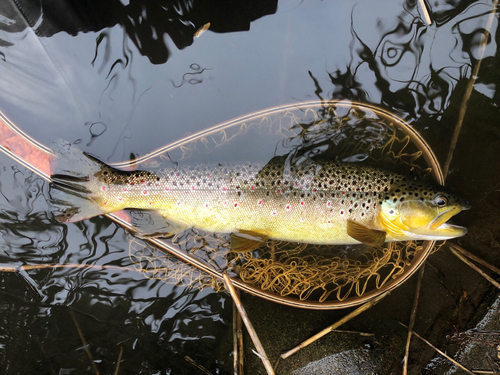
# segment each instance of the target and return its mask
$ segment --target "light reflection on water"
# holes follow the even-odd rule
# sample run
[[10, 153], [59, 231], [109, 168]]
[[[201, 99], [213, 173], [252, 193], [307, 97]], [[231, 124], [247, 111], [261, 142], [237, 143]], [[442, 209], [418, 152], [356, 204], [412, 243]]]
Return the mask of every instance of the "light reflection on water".
[[[5, 348], [2, 352], [0, 366], [11, 373], [36, 373], [38, 369], [58, 371], [65, 369], [78, 373], [89, 371], [89, 362], [67, 306], [71, 306], [99, 365], [100, 370], [111, 374], [114, 370], [121, 347], [129, 363], [127, 371], [137, 373], [154, 373], [170, 368], [179, 373], [192, 373], [182, 367], [183, 356], [188, 354], [197, 361], [207, 361], [203, 348], [211, 347], [225, 335], [228, 311], [225, 294], [216, 294], [209, 290], [201, 291], [165, 284], [159, 281], [145, 279], [141, 273], [134, 270], [128, 251], [128, 234], [114, 223], [100, 218], [68, 226], [58, 224], [48, 217], [46, 182], [21, 168], [10, 168], [11, 162], [2, 155], [2, 212], [0, 228], [0, 247], [2, 266], [61, 264], [75, 265], [71, 268], [34, 269], [16, 274], [5, 272], [0, 275], [4, 302], [0, 308], [0, 341]], [[35, 336], [39, 342], [32, 343], [25, 357], [18, 352]], [[231, 361], [223, 358], [229, 351], [218, 353], [219, 367]], [[97, 266], [93, 268], [78, 268], [79, 264]], [[204, 365], [209, 368], [213, 365], [209, 362]]]
[[[40, 142], [48, 144], [56, 137], [80, 141], [81, 147], [110, 162], [146, 153], [192, 132], [249, 112], [285, 103], [313, 98], [354, 99], [376, 104], [405, 116], [417, 128], [431, 135], [429, 143], [447, 145], [463, 92], [464, 83], [470, 76], [491, 4], [485, 1], [434, 2], [430, 12], [436, 23], [426, 26], [413, 1], [348, 2], [279, 2], [249, 2], [241, 8], [227, 8], [227, 14], [216, 20], [209, 6], [189, 1], [155, 3], [134, 2], [106, 7], [106, 18], [100, 7], [89, 11], [92, 20], [58, 23], [57, 9], [45, 8], [43, 14], [28, 0], [16, 2], [24, 9], [21, 13], [12, 0], [1, 3], [0, 66], [0, 109]], [[62, 268], [33, 270], [22, 274], [2, 273], [0, 279], [3, 301], [0, 305], [0, 366], [9, 373], [93, 373], [90, 363], [67, 307], [72, 306], [102, 372], [113, 373], [121, 346], [130, 373], [156, 373], [171, 368], [174, 373], [192, 373], [181, 358], [186, 353], [208, 368], [227, 372], [230, 367], [230, 347], [215, 348], [227, 334], [228, 302], [225, 295], [173, 286], [145, 278], [141, 273], [123, 268], [133, 268], [128, 253], [128, 236], [122, 229], [101, 217], [69, 226], [55, 223], [47, 212], [47, 184], [0, 155], [0, 259], [3, 265], [72, 264], [95, 265], [99, 268]], [[496, 38], [498, 26], [495, 17], [481, 74], [475, 88], [489, 108], [490, 119], [497, 116], [498, 63]], [[481, 198], [488, 192], [489, 209], [498, 214], [495, 183], [481, 175], [479, 184], [471, 177], [455, 176], [463, 190]], [[195, 31], [209, 20], [212, 27], [198, 39], [192, 38]], [[75, 8], [68, 13], [77, 20], [83, 9]], [[456, 170], [481, 170], [458, 163]], [[495, 145], [483, 149], [494, 156]], [[236, 145], [231, 152], [244, 157]], [[215, 351], [219, 363], [212, 360]]]

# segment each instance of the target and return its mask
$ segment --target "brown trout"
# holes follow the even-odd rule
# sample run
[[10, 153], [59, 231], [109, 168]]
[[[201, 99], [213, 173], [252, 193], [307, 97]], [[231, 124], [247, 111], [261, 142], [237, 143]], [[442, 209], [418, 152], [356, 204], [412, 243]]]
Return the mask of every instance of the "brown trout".
[[72, 222], [128, 208], [154, 210], [161, 214], [168, 225], [168, 232], [175, 233], [194, 227], [211, 232], [231, 233], [233, 250], [246, 251], [256, 248], [260, 242], [270, 239], [316, 244], [368, 244], [374, 246], [390, 241], [421, 240], [442, 240], [462, 236], [467, 232], [466, 228], [446, 223], [452, 216], [471, 207], [466, 200], [450, 189], [395, 173], [353, 163], [311, 162], [287, 167], [284, 158], [275, 158], [265, 165], [254, 163], [179, 166], [153, 173], [149, 171], [120, 171], [109, 166], [67, 144], [54, 159], [51, 189], [52, 201], [56, 208], [55, 217], [62, 222]]

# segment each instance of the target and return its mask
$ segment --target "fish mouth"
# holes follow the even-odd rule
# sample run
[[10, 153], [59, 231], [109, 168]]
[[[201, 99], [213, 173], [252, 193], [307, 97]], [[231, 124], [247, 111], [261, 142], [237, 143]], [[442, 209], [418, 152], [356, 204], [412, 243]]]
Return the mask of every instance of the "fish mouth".
[[425, 227], [412, 230], [413, 233], [427, 237], [424, 239], [435, 240], [442, 240], [454, 238], [462, 236], [467, 233], [467, 228], [460, 226], [448, 223], [447, 222], [450, 218], [454, 216], [463, 210], [467, 210], [471, 206], [467, 207], [456, 206], [441, 213], [432, 221]]
[[427, 227], [431, 230], [436, 230], [438, 229], [452, 217], [459, 213], [463, 209], [460, 207], [454, 207], [450, 209], [441, 213], [432, 221], [430, 223]]

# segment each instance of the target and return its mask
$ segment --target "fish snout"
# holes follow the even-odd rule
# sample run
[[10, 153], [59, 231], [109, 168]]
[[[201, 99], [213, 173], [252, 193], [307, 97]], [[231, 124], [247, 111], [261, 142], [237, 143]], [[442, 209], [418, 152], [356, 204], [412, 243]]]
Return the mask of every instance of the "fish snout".
[[468, 200], [464, 198], [463, 197], [461, 203], [460, 201], [462, 208], [462, 210], [467, 210], [471, 209], [471, 206]]

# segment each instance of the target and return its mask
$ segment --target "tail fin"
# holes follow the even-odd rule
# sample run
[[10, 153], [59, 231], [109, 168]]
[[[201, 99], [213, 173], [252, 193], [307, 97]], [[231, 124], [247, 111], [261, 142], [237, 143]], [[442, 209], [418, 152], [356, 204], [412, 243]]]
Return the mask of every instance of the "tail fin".
[[100, 171], [104, 168], [110, 168], [98, 160], [82, 152], [73, 144], [59, 140], [54, 141], [54, 156], [51, 162], [51, 172], [50, 195], [52, 208], [52, 212], [57, 220], [61, 222], [73, 222], [82, 220], [109, 212], [102, 209], [99, 204], [97, 199], [97, 186], [91, 177]]

